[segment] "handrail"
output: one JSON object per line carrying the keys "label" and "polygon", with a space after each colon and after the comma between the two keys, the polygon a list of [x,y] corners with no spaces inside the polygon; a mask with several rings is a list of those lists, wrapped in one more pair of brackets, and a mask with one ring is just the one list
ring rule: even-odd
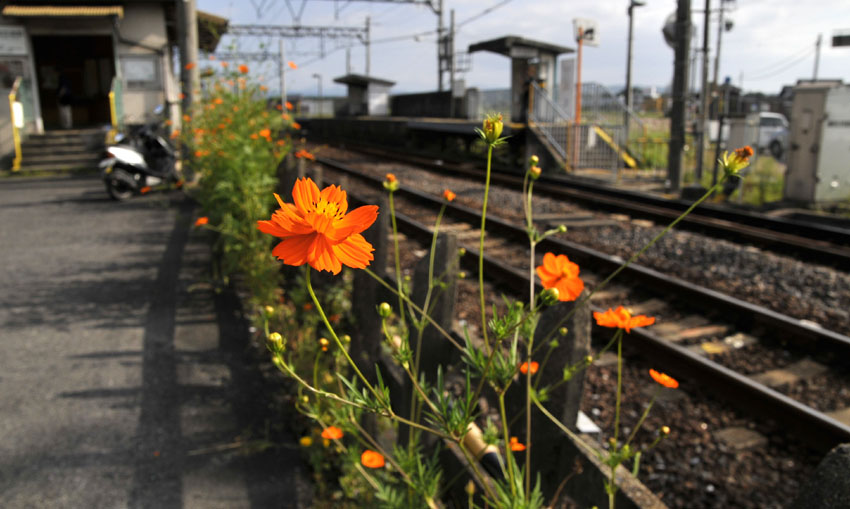
{"label": "handrail", "polygon": [[110,121],[112,127],[107,134],[106,145],[113,144],[119,128],[115,96],[116,83],[117,77],[113,77],[109,93],[108,93],[110,112]]}
{"label": "handrail", "polygon": [[15,152],[15,157],[13,160],[12,171],[19,171],[21,166],[22,156],[21,139],[19,129],[17,126],[15,111],[16,110],[15,106],[18,90],[22,81],[22,77],[18,76],[15,80],[11,90],[8,96],[9,100],[10,114]]}

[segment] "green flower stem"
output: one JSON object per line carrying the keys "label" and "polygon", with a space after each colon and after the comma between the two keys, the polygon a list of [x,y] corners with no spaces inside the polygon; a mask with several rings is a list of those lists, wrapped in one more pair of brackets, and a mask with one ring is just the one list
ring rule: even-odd
{"label": "green flower stem", "polygon": [[486,214],[489,194],[492,160],[493,144],[489,144],[488,147],[485,186],[483,201],[480,232],[479,247],[479,290],[481,314],[482,337],[483,337],[486,349],[489,351],[490,347],[487,329],[485,293],[484,286],[484,246],[486,219]]}
{"label": "green flower stem", "polygon": [[631,432],[624,445],[629,445],[644,422],[648,415],[659,393],[660,387],[658,387],[655,392],[649,404],[644,411],[641,416],[638,422],[635,426],[632,432]]}
{"label": "green flower stem", "polygon": [[361,269],[364,271],[379,283],[393,293],[399,296],[401,301],[405,303],[417,312],[426,318],[430,325],[434,326],[437,331],[460,351],[463,352],[464,348],[444,329],[408,297],[399,292],[385,281],[385,280],[376,274],[368,268]]}
{"label": "green flower stem", "polygon": [[578,308],[588,302],[594,294],[601,290],[616,276],[635,261],[659,240],[672,230],[675,226],[715,192],[721,189],[723,184],[729,175],[724,175],[715,186],[711,187],[708,191],[668,225],[648,243],[621,265],[604,280],[593,288],[594,289],[577,301],[573,309],[563,317],[559,323],[547,337],[546,340],[550,339],[552,334],[562,325],[567,322]]}
{"label": "green flower stem", "polygon": [[[534,330],[527,339],[526,358],[529,368],[526,374],[526,431],[525,442],[526,446],[525,455],[525,491],[526,497],[530,497],[531,471],[531,408],[532,370],[530,369],[532,358],[534,338]],[[528,178],[529,173],[527,171],[524,181],[528,181],[525,207],[526,211],[527,229],[529,237],[530,251],[529,276],[529,308],[534,308],[535,290],[535,254],[536,242],[533,224],[532,198],[534,181]]]}
{"label": "green flower stem", "polygon": [[399,314],[403,330],[407,329],[406,320],[406,314],[404,309],[403,288],[398,241],[398,231],[394,203],[394,192],[389,190],[388,205],[389,203],[391,221],[393,234],[394,252],[394,260],[397,284],[397,292],[399,299]]}
{"label": "green flower stem", "polygon": [[505,390],[499,392],[499,405],[503,431],[506,456],[508,460],[507,470],[509,474],[511,491],[512,496],[516,496],[515,475],[514,471],[515,467],[513,453],[510,448],[510,440],[507,417],[506,418],[505,399]]}
{"label": "green flower stem", "polygon": [[614,438],[615,442],[614,446],[615,452],[618,447],[617,443],[616,443],[619,436],[620,409],[621,405],[622,387],[622,339],[623,329],[618,329],[616,336],[617,336],[617,344],[618,348],[617,357],[617,388],[615,410]]}
{"label": "green flower stem", "polygon": [[379,401],[383,398],[369,382],[352,359],[333,328],[328,319],[312,287],[311,280],[311,269],[308,265],[306,269],[306,281],[307,289],[317,310],[325,325],[329,331],[337,346],[346,358],[349,364],[354,370],[362,381],[376,397]]}
{"label": "green flower stem", "polygon": [[488,483],[486,482],[486,478],[479,469],[477,460],[472,457],[463,444],[462,440],[455,440],[468,463],[471,467],[476,476],[481,482],[481,483],[491,500],[491,504],[494,508],[498,505],[495,503],[496,497]]}

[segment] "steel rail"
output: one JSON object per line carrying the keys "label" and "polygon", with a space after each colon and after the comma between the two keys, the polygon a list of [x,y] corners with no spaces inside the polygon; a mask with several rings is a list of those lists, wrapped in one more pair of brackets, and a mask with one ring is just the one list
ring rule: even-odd
{"label": "steel rail", "polygon": [[[775,218],[751,212],[729,210],[708,204],[702,204],[679,224],[685,227],[725,237],[733,237],[785,252],[798,252],[824,262],[846,267],[850,266],[850,230],[830,225],[821,225],[806,221]],[[536,193],[559,199],[566,199],[642,217],[669,222],[689,207],[691,203],[681,200],[672,200],[640,192],[617,189],[613,187],[565,177],[551,177],[543,175],[536,186]],[[369,148],[357,148],[353,150],[423,166],[450,175],[484,176],[482,170],[465,165],[429,161],[381,149]],[[515,173],[494,171],[491,175],[491,183],[517,188],[522,185],[522,176]]]}
{"label": "steel rail", "polygon": [[[760,418],[769,417],[794,430],[796,436],[819,450],[827,450],[836,444],[850,441],[850,427],[826,415],[730,369],[642,329],[634,329],[629,342],[644,356],[665,366],[665,370],[701,384],[715,394],[719,399],[733,403],[743,410]],[[850,348],[850,339],[833,332],[807,326],[794,319],[685,282],[687,292],[722,300],[730,299],[725,306],[732,308],[739,302],[745,305],[743,313],[761,310],[765,326],[776,318],[781,321],[772,323],[777,327],[792,326],[801,337],[810,337],[829,332],[826,338],[818,338],[818,344],[835,339],[839,341],[836,347],[842,349]],[[522,295],[527,293],[529,281],[526,273],[485,255],[485,269],[489,280],[497,282]],[[426,242],[431,240],[433,232],[428,226],[397,212],[396,217],[401,229],[414,238]],[[317,158],[318,162],[328,167],[362,179],[377,187],[383,185],[380,178],[365,175],[334,161],[324,158]],[[443,206],[445,201],[400,185],[398,193],[435,207]],[[449,204],[446,211],[460,219],[481,219],[473,210],[465,207]],[[667,288],[674,288],[677,280],[648,269],[633,266],[623,271],[636,270],[649,273],[640,275],[667,280]],[[466,247],[468,254],[461,261],[469,270],[477,270],[478,251],[472,247]],[[620,260],[586,249],[582,256],[600,256],[607,259],[603,263],[620,265]],[[493,233],[505,228],[509,235],[526,237],[524,230],[519,234],[512,225],[504,224],[492,229]],[[504,223],[497,219],[488,219],[488,223]],[[564,241],[554,240],[556,246],[560,246]]]}

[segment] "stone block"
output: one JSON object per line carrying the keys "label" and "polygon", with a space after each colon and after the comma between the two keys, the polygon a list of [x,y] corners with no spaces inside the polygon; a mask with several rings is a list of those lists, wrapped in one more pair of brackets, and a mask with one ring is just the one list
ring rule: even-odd
{"label": "stone block", "polygon": [[766,437],[750,429],[741,427],[731,427],[718,430],[714,434],[714,438],[736,452],[750,450],[764,447],[767,443]]}

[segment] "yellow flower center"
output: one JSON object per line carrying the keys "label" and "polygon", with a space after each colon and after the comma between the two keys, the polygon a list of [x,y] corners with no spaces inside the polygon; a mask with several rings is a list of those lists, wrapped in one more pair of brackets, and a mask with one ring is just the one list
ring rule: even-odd
{"label": "yellow flower center", "polygon": [[318,202],[314,204],[314,211],[318,214],[320,214],[332,220],[339,220],[343,218],[344,214],[340,211],[338,203],[333,202],[329,202],[323,198],[320,198]]}

